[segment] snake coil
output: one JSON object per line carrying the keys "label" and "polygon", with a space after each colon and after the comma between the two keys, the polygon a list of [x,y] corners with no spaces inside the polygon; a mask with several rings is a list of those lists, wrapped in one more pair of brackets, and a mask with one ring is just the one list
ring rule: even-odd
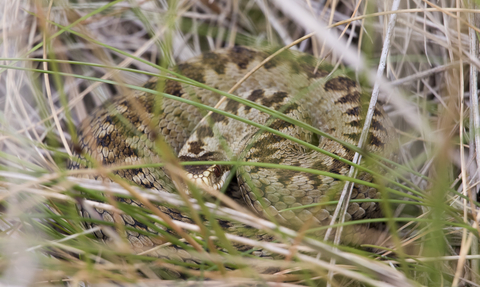
{"label": "snake coil", "polygon": [[[69,163],[71,170],[91,165],[85,159],[87,154],[103,165],[157,163],[162,161],[155,149],[154,141],[160,134],[182,161],[218,161],[241,160],[253,165],[242,165],[236,170],[241,195],[248,206],[257,213],[275,217],[279,222],[298,228],[310,219],[315,226],[328,225],[336,205],[314,205],[336,199],[344,183],[337,177],[347,175],[350,167],[347,163],[272,132],[266,131],[218,113],[213,113],[208,120],[199,123],[205,112],[187,103],[168,98],[162,98],[155,102],[155,94],[135,90],[130,95],[116,97],[106,106],[96,109],[81,125],[78,131],[79,143],[82,153],[76,155],[82,160]],[[246,105],[233,99],[228,99],[220,105],[219,109],[316,146],[346,160],[352,160],[354,153],[339,142],[317,135],[306,129],[252,107],[258,105],[278,111],[289,117],[312,126],[342,141],[356,145],[362,129],[365,99],[357,83],[338,71],[332,73],[331,68],[325,65],[316,66],[316,60],[309,55],[285,51],[255,72],[234,92],[254,105]],[[222,91],[227,91],[248,72],[263,61],[270,53],[243,47],[236,47],[205,53],[178,65],[176,71],[191,79]],[[376,106],[366,149],[386,157],[393,157],[389,143],[395,138],[394,128],[381,107]],[[127,170],[116,170],[116,174],[143,187],[174,192],[175,188],[163,169],[147,167]],[[164,83],[164,93],[214,107],[221,97],[212,91],[188,85],[169,79]],[[230,167],[218,165],[193,165],[184,167],[192,180],[220,189],[230,171]],[[378,217],[381,213],[376,202],[349,203],[346,220]],[[157,231],[126,214],[117,215],[105,210],[96,209],[103,220],[119,223],[157,235]],[[127,238],[138,251],[163,243],[157,238],[127,229]],[[370,199],[380,197],[377,189],[355,184],[351,199]],[[269,163],[327,172],[321,174],[260,166],[256,163]],[[183,213],[160,205],[159,208],[176,220],[191,221]],[[158,80],[154,77],[143,87],[155,90]],[[370,174],[362,173],[357,178],[372,182]],[[137,200],[117,199],[133,205],[142,206]],[[161,104],[159,116],[155,116],[156,104]],[[95,234],[102,239],[107,237],[100,231]]]}

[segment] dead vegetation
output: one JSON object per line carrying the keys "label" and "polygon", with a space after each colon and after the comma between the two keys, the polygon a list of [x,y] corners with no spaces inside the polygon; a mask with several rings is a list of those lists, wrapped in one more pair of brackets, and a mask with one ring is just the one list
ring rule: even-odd
{"label": "dead vegetation", "polygon": [[[0,255],[1,282],[7,285],[58,285],[77,286],[87,281],[91,284],[138,286],[178,285],[235,286],[253,284],[279,286],[357,286],[476,286],[480,285],[478,240],[477,199],[480,159],[480,116],[478,106],[478,9],[473,1],[396,1],[230,0],[182,0],[67,1],[14,0],[1,2],[0,125],[0,179],[1,220]],[[83,230],[75,205],[85,197],[85,204],[158,220],[146,210],[111,205],[112,201],[98,197],[98,190],[131,197],[136,189],[71,178],[75,171],[66,171],[66,162],[71,153],[68,143],[75,138],[75,127],[96,106],[115,95],[129,92],[127,85],[140,86],[161,67],[167,67],[205,51],[234,45],[291,47],[314,55],[340,67],[347,67],[373,97],[381,103],[394,122],[399,135],[398,165],[394,168],[397,185],[388,185],[383,200],[386,215],[383,221],[387,226],[395,254],[381,248],[334,246],[261,220],[239,210],[220,208],[217,216],[252,225],[284,239],[275,243],[253,240],[218,230],[210,234],[222,248],[230,242],[251,246],[251,250],[231,254],[203,251],[203,235],[196,226],[177,222],[199,246],[185,245],[185,238],[166,237],[165,249],[173,243],[200,259],[201,264],[155,258],[134,254],[122,236],[116,236],[115,245],[108,247],[91,236],[97,229]],[[144,200],[176,206],[186,206],[182,198],[172,195],[144,196]],[[249,254],[258,249],[285,256],[291,260],[260,258]],[[213,203],[191,204],[191,212],[202,212],[202,206],[217,210]],[[174,278],[180,274],[189,281],[160,281],[159,277]],[[109,173],[108,167],[81,171],[85,173]],[[260,273],[267,267],[281,270],[273,275]]]}

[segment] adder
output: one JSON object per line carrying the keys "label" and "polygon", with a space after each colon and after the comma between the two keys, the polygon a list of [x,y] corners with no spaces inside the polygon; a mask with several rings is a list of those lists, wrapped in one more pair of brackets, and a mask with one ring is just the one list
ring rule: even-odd
{"label": "adder", "polygon": [[[252,211],[264,216],[270,216],[282,223],[297,229],[310,219],[311,226],[329,225],[335,205],[314,205],[319,203],[337,199],[344,183],[339,177],[347,174],[350,168],[348,163],[292,140],[299,139],[346,160],[352,160],[354,152],[341,143],[314,133],[309,129],[267,113],[260,106],[273,110],[318,129],[343,142],[357,146],[364,121],[366,99],[357,83],[344,74],[324,64],[319,65],[313,56],[287,50],[266,63],[249,77],[235,90],[234,95],[248,101],[249,105],[233,99],[226,100],[217,108],[231,115],[214,113],[200,123],[206,112],[187,103],[138,90],[117,97],[93,112],[78,128],[77,161],[71,161],[69,168],[74,169],[93,165],[86,158],[91,158],[104,165],[155,163],[163,162],[153,144],[159,136],[164,139],[181,161],[246,161],[236,169],[237,191]],[[227,91],[245,75],[269,56],[270,52],[244,47],[234,47],[205,53],[178,65],[174,70],[188,78],[221,91]],[[395,139],[395,132],[391,122],[381,107],[376,105],[365,150],[390,158],[393,153],[390,143]],[[176,192],[168,172],[161,168],[144,167],[114,171],[117,175],[145,188]],[[222,96],[213,91],[169,79],[161,84],[164,93],[210,106],[216,105]],[[222,187],[231,170],[232,166],[212,164],[184,166],[189,178],[217,189]],[[346,220],[379,217],[381,213],[378,202],[349,203]],[[114,214],[106,210],[96,209],[103,220],[127,225],[157,235],[157,231],[126,214]],[[163,243],[156,237],[129,230],[126,237],[138,251]],[[375,199],[381,196],[376,189],[356,183],[350,199]],[[159,206],[161,210],[175,219],[189,221],[188,216],[170,208]],[[229,116],[244,118],[282,133],[288,137],[237,120]],[[291,166],[326,172],[321,174],[280,168],[280,166]],[[158,87],[158,78],[152,78],[143,87],[155,91]],[[361,173],[357,178],[372,182],[372,175]],[[142,205],[137,200],[117,199],[136,206]],[[258,163],[277,164],[267,168]],[[96,235],[101,238],[107,237],[99,230]]]}

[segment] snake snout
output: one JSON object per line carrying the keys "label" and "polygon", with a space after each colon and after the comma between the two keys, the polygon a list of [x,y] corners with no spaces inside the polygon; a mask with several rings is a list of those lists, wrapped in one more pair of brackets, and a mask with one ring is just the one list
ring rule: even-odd
{"label": "snake snout", "polygon": [[212,165],[200,165],[184,166],[187,173],[187,177],[192,180],[195,184],[199,186],[206,185],[215,189],[220,190],[224,184],[229,173],[229,169],[223,166],[214,164]]}

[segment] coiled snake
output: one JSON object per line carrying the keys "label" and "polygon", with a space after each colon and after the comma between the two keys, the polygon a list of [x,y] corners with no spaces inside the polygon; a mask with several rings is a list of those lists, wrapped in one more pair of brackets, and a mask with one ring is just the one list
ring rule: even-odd
{"label": "coiled snake", "polygon": [[[161,134],[182,161],[226,161],[236,159],[252,163],[267,163],[300,167],[328,172],[339,175],[346,175],[350,168],[348,164],[271,132],[261,131],[256,127],[214,112],[207,120],[199,123],[205,112],[191,105],[167,98],[155,101],[155,95],[145,92],[135,91],[129,97],[123,96],[116,98],[107,106],[99,108],[82,123],[78,131],[79,144],[83,155],[76,155],[85,161],[85,153],[103,165],[150,163],[162,162],[152,143]],[[244,99],[280,112],[294,119],[311,125],[345,142],[356,145],[363,127],[365,110],[359,84],[337,71],[330,75],[332,69],[323,64],[316,68],[316,59],[309,55],[285,51],[267,63],[242,83],[234,93]],[[298,228],[310,218],[315,226],[329,224],[335,206],[310,206],[316,203],[335,199],[343,185],[342,181],[328,176],[277,168],[242,165],[236,171],[241,193],[247,205],[256,212],[273,216],[282,223]],[[270,54],[242,46],[205,53],[178,65],[176,71],[191,79],[222,91],[227,91],[248,72],[262,62]],[[272,128],[292,137],[308,142],[347,160],[352,160],[354,153],[336,141],[318,136],[303,128],[230,99],[220,104],[219,109],[232,114]],[[395,136],[392,124],[380,106],[375,109],[368,140],[367,150],[388,157],[392,154],[388,144]],[[174,187],[163,169],[150,167],[115,171],[118,175],[143,187],[174,191]],[[219,94],[169,79],[165,81],[163,91],[169,94],[213,106],[221,99]],[[227,165],[192,165],[185,168],[190,178],[217,188],[221,187],[230,169]],[[373,202],[350,203],[346,216],[354,219],[378,217],[380,213],[378,204]],[[118,222],[155,233],[137,220],[128,215],[117,216],[104,210],[96,209],[104,220]],[[154,237],[150,237],[128,230],[127,237],[134,247],[141,249],[159,244]],[[356,184],[351,198],[379,198],[378,190]],[[186,219],[179,213],[164,207],[158,207],[175,219]],[[156,90],[157,79],[152,79],[143,87]],[[76,161],[70,164],[70,168],[75,169],[83,166]],[[359,174],[360,179],[371,181],[371,175]],[[123,199],[124,202],[140,205],[137,201]],[[97,236],[104,238],[103,233],[97,231]],[[155,110],[159,111],[159,117],[154,117]],[[306,205],[310,207],[294,209]]]}

